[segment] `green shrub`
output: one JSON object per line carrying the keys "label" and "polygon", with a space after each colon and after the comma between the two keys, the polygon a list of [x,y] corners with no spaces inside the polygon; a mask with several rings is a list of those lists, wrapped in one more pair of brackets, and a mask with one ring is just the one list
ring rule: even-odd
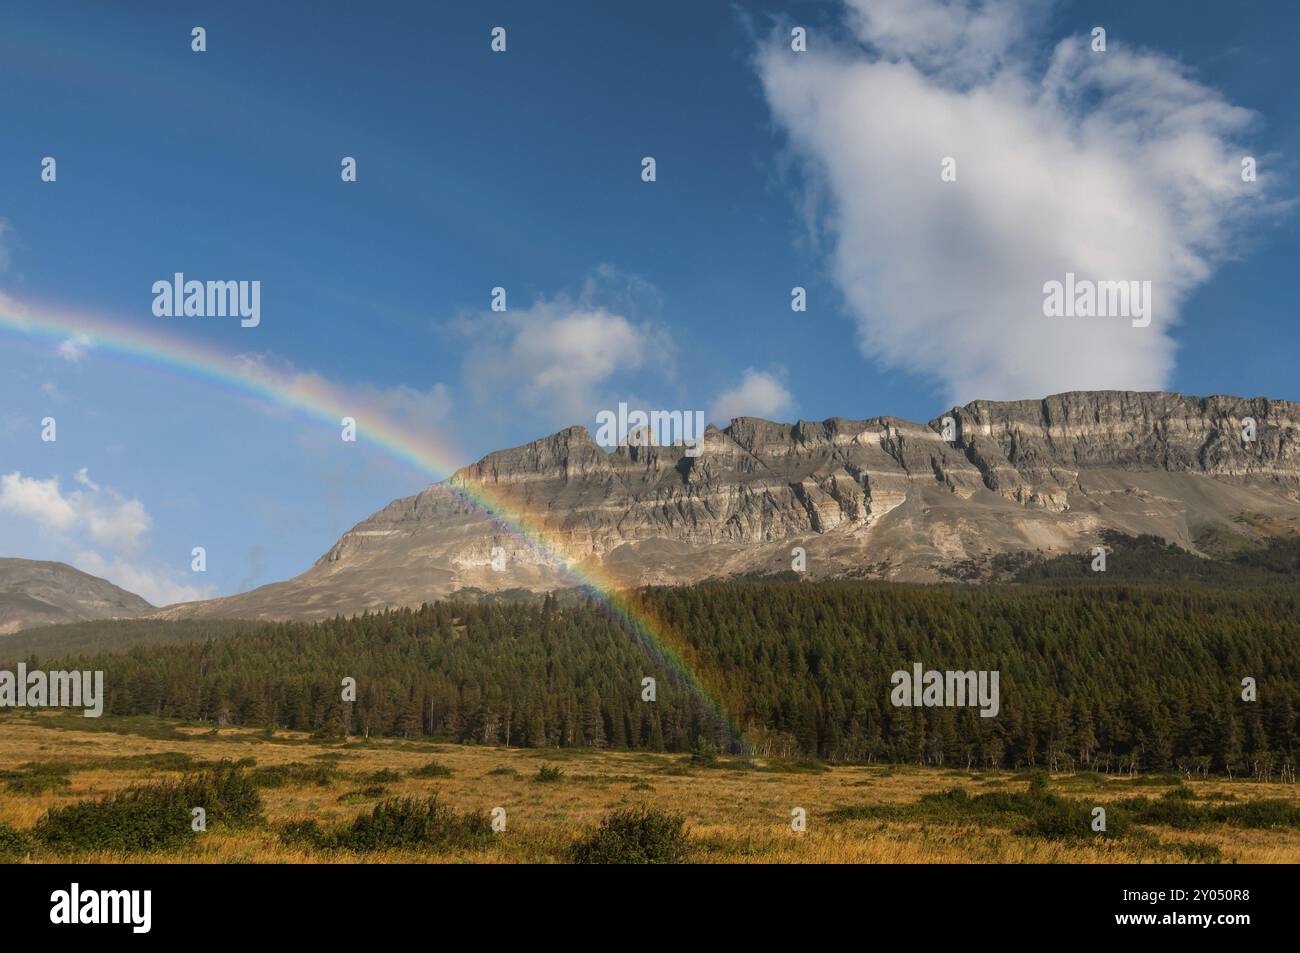
{"label": "green shrub", "polygon": [[203,767],[187,753],[170,751],[156,753],[118,756],[100,761],[99,766],[104,768],[140,770],[145,769],[161,771],[187,771]]}
{"label": "green shrub", "polygon": [[373,784],[345,792],[336,799],[341,803],[353,803],[358,801],[384,797],[388,792],[387,788],[378,784]]}
{"label": "green shrub", "polygon": [[32,762],[22,765],[17,769],[0,772],[0,778],[3,778],[6,789],[14,793],[25,795],[38,795],[50,790],[69,787],[71,783],[68,774],[69,769],[65,764]]}
{"label": "green shrub", "polygon": [[280,827],[279,836],[282,843],[288,846],[300,846],[319,847],[326,836],[316,820],[289,821]]}
{"label": "green shrub", "polygon": [[242,769],[242,763],[224,761],[209,769],[186,777],[179,784],[183,800],[191,807],[204,807],[209,823],[215,821],[229,825],[248,825],[261,819],[262,797]]}
{"label": "green shrub", "polygon": [[261,788],[276,788],[308,785],[327,786],[337,777],[337,772],[327,765],[316,765],[299,762],[293,762],[285,764],[260,767],[251,772],[249,779],[254,786]]}
{"label": "green shrub", "polygon": [[563,770],[555,766],[543,763],[540,767],[537,774],[533,777],[533,781],[539,783],[553,783],[562,780],[564,774]]}
{"label": "green shrub", "polygon": [[191,808],[182,802],[174,785],[168,783],[142,788],[133,788],[96,801],[86,801],[49,810],[33,829],[36,837],[47,846],[60,850],[103,850],[116,853],[173,849],[190,838]]}
{"label": "green shrub", "polygon": [[[435,760],[432,760],[423,766],[411,772],[411,777],[418,778],[442,778],[451,777],[453,773],[452,769]],[[497,773],[501,770],[499,770],[490,773]]]}
{"label": "green shrub", "polygon": [[1043,789],[1044,781],[1031,779],[1031,790],[1023,792],[995,791],[972,795],[960,787],[922,796],[918,801],[907,805],[856,805],[837,809],[828,815],[833,821],[873,819],[957,823],[977,822],[1011,828],[1015,833],[1051,840],[1079,839],[1090,836],[1113,837],[1127,833],[1134,817],[1120,805],[1107,806],[1107,831],[1092,831],[1092,810],[1096,805],[1088,801],[1064,798]]}
{"label": "green shrub", "polygon": [[401,780],[401,773],[385,768],[374,772],[368,776],[367,780],[376,783],[392,783]]}
{"label": "green shrub", "polygon": [[1264,799],[1204,808],[1215,822],[1246,828],[1281,828],[1300,829],[1300,807],[1289,801],[1277,799]]}
{"label": "green shrub", "polygon": [[663,864],[682,863],[689,858],[689,845],[683,817],[650,807],[637,807],[609,813],[589,836],[572,847],[570,854],[572,862],[582,864]]}
{"label": "green shrub", "polygon": [[1167,795],[1158,800],[1151,800],[1144,797],[1132,798],[1122,802],[1117,806],[1131,814],[1137,823],[1166,825],[1181,830],[1189,830],[1227,825],[1232,827],[1266,829],[1300,829],[1300,808],[1286,800],[1272,799],[1216,804],[1194,804],[1182,797],[1171,797]]}
{"label": "green shrub", "polygon": [[261,797],[237,764],[224,762],[211,769],[176,781],[165,781],[129,788],[99,800],[90,800],[50,809],[33,830],[34,837],[45,845],[59,850],[106,851],[117,853],[173,849],[193,838],[191,809],[204,807],[207,823],[239,825],[254,822],[261,817]]}
{"label": "green shrub", "polygon": [[1106,831],[1093,831],[1092,826],[1094,819],[1092,813],[1094,806],[1049,795],[1030,806],[1026,822],[1014,831],[1019,834],[1025,834],[1049,840],[1080,840],[1091,837],[1118,838],[1127,833],[1131,825],[1128,815],[1113,807],[1106,807]]}
{"label": "green shrub", "polygon": [[411,798],[389,799],[375,805],[370,814],[361,814],[349,824],[330,830],[323,829],[314,821],[291,822],[280,829],[281,842],[290,845],[310,845],[320,849],[337,849],[364,852],[387,850],[422,850],[479,849],[490,845],[493,835],[490,819],[484,812],[459,812],[440,802],[436,794],[425,799]]}
{"label": "green shrub", "polygon": [[711,765],[717,761],[719,756],[719,749],[714,743],[702,736],[698,736],[691,749],[690,758],[691,763],[697,765]]}
{"label": "green shrub", "polygon": [[1045,794],[1049,791],[1050,785],[1050,777],[1047,771],[1041,769],[1038,769],[1027,772],[1028,790],[1031,794]]}
{"label": "green shrub", "polygon": [[30,848],[29,838],[23,831],[0,822],[0,858],[11,858],[20,856],[26,853]]}

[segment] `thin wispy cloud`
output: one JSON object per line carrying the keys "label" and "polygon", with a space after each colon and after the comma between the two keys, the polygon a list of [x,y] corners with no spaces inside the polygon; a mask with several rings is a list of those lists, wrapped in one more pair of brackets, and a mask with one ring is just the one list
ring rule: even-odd
{"label": "thin wispy cloud", "polygon": [[83,334],[78,334],[61,342],[56,349],[56,353],[63,359],[71,363],[80,363],[94,346],[94,341],[90,336]]}
{"label": "thin wispy cloud", "polygon": [[[291,362],[265,353],[243,353],[236,358],[241,374],[258,385],[282,392],[298,392],[329,396],[329,401],[360,420],[369,412],[407,428],[428,432],[442,427],[453,409],[453,395],[446,385],[437,381],[424,390],[403,383],[387,386],[366,382],[340,382],[314,371],[298,368]],[[289,413],[283,408],[268,406],[268,410],[283,415]]]}

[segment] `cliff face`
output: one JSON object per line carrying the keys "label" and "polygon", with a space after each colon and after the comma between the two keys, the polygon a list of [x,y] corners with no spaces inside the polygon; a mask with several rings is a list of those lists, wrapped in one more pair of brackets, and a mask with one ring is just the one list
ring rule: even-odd
{"label": "cliff face", "polygon": [[[967,457],[980,469],[989,488],[1019,500],[1031,487],[1055,488],[1063,500],[1082,469],[1107,468],[1194,473],[1225,479],[1252,477],[1275,478],[1293,486],[1300,466],[1300,448],[1297,444],[1297,405],[1289,402],[1223,397],[1195,398],[1169,393],[1088,392],[1057,395],[1038,402],[974,402],[951,413],[958,420]],[[1256,420],[1256,440],[1242,441],[1243,419]]]}
{"label": "cliff face", "polygon": [[[293,580],[225,599],[170,608],[168,614],[314,618],[369,608],[417,604],[461,588],[541,590],[575,584],[564,563],[624,585],[684,583],[745,573],[789,570],[794,546],[805,549],[809,576],[933,580],[958,563],[985,564],[995,554],[1022,551],[1083,552],[1103,529],[1158,535],[1194,551],[1203,538],[1248,540],[1300,528],[1300,404],[1262,399],[1188,397],[1172,393],[1080,392],[1021,402],[972,402],[922,424],[891,417],[776,423],[754,418],[736,418],[724,431],[709,427],[697,458],[673,447],[621,447],[606,453],[581,426],[487,457],[413,497],[395,501],[345,534],[310,570]],[[527,545],[454,491],[497,499],[541,528],[545,548]],[[1256,421],[1256,440],[1242,441],[1243,420]],[[952,440],[944,440],[944,417],[953,418]]]}

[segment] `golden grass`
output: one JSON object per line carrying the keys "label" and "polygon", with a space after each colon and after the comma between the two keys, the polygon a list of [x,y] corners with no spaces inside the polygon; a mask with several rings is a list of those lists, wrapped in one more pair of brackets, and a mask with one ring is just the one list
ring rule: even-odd
{"label": "golden grass", "polygon": [[[906,766],[843,766],[821,773],[789,773],[690,766],[682,755],[593,751],[502,749],[386,739],[345,743],[314,740],[302,734],[231,729],[177,728],[184,740],[75,728],[73,720],[26,713],[0,719],[0,769],[34,761],[67,763],[72,786],[27,796],[0,787],[0,823],[30,829],[50,808],[180,773],[120,763],[123,758],[181,752],[198,761],[255,758],[258,767],[295,763],[331,764],[342,774],[327,786],[303,785],[262,789],[268,826],[244,830],[213,829],[184,851],[123,857],[97,853],[72,856],[32,855],[29,861],[256,863],[418,862],[555,862],[563,859],[567,847],[611,810],[644,803],[684,815],[698,861],[736,863],[1137,863],[1171,861],[1172,853],[1139,840],[1089,843],[1052,842],[977,824],[926,824],[913,821],[833,820],[826,815],[838,807],[863,804],[909,804],[925,794],[962,786],[972,794],[993,790],[1023,790],[1026,783],[1007,772],[968,773]],[[346,821],[376,804],[376,797],[339,801],[341,795],[370,784],[365,777],[383,768],[401,773],[401,780],[384,784],[387,796],[438,794],[458,810],[507,809],[508,826],[488,850],[447,854],[388,852],[366,855],[319,852],[282,846],[274,826],[289,820],[310,818],[326,824]],[[1218,847],[1225,862],[1300,863],[1300,831],[1225,828],[1205,832],[1150,828],[1161,845],[1188,843]],[[1060,778],[1061,793],[1102,803],[1140,793],[1158,797],[1165,787],[1136,787],[1119,779],[1096,781]],[[1236,801],[1278,797],[1300,804],[1295,785],[1189,781],[1198,794],[1231,794]],[[409,774],[434,759],[453,770],[451,778],[419,779]],[[530,780],[544,762],[563,769],[561,781],[544,785]],[[792,833],[789,814],[796,805],[807,810],[808,831]]]}

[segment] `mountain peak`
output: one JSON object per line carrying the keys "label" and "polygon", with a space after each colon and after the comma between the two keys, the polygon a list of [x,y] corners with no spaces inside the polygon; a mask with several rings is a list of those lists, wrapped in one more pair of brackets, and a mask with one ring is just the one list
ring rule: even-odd
{"label": "mountain peak", "polygon": [[[297,579],[187,610],[227,616],[305,618],[420,603],[461,588],[546,590],[575,584],[566,566],[595,571],[617,585],[680,584],[741,574],[789,571],[793,547],[805,549],[808,576],[932,581],[949,577],[956,567],[983,566],[1000,553],[1085,553],[1108,531],[1157,536],[1193,552],[1208,538],[1241,546],[1300,528],[1300,405],[1262,398],[1194,397],[1164,392],[1070,392],[1026,401],[973,401],[925,424],[888,416],[783,423],[737,416],[725,430],[708,427],[701,455],[689,456],[682,447],[619,447],[606,453],[581,425],[493,454],[416,496],[394,502],[347,533],[327,556]],[[525,542],[453,490],[485,486],[508,513],[525,514],[540,546]],[[953,417],[953,439],[944,439],[944,417]]]}
{"label": "mountain peak", "polygon": [[507,483],[546,477],[572,477],[610,470],[605,452],[595,443],[587,429],[580,425],[574,425],[550,435],[513,448],[489,453],[474,464],[460,469],[450,478],[449,483],[454,486],[476,483]]}

